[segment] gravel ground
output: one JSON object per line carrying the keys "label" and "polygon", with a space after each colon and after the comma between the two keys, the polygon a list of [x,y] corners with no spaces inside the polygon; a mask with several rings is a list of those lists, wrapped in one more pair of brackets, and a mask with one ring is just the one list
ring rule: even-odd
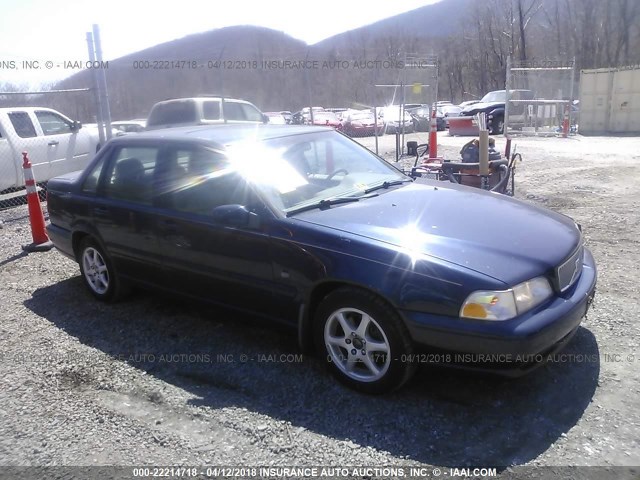
{"label": "gravel ground", "polygon": [[[516,176],[516,197],[568,214],[581,223],[600,270],[596,304],[565,351],[567,356],[515,381],[424,366],[403,390],[380,398],[361,395],[341,387],[327,374],[319,361],[299,354],[294,334],[234,313],[191,304],[149,293],[138,293],[124,303],[108,306],[94,301],[82,284],[77,265],[55,251],[25,255],[20,248],[31,241],[26,206],[0,212],[0,465],[25,466],[86,465],[272,465],[284,466],[405,465],[452,467],[487,465],[513,466],[499,475],[508,479],[523,466],[640,466],[639,302],[636,271],[640,268],[640,193],[638,187],[640,151],[637,138],[576,137],[569,139],[522,139],[515,142],[524,159]],[[439,135],[441,154],[454,159],[467,139]],[[393,136],[381,137],[381,153],[391,158]],[[373,138],[362,142],[373,147]]]}

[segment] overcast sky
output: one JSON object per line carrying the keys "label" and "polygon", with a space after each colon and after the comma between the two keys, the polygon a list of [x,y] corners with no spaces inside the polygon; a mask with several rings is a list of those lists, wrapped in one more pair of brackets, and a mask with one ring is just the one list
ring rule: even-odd
{"label": "overcast sky", "polygon": [[[246,0],[242,1],[184,0],[165,2],[146,0],[65,0],[61,1],[41,0],[0,0],[0,82],[6,81],[34,85],[41,82],[62,79],[76,72],[55,66],[66,60],[85,62],[88,58],[86,34],[95,22],[100,26],[104,60],[111,60],[142,49],[191,34],[233,25],[257,25],[279,30],[311,44],[336,34],[432,3],[438,0],[386,0],[381,2],[345,0],[282,0],[274,1]],[[39,60],[40,70],[8,69],[2,62]],[[42,65],[48,60],[55,65],[49,70]]]}

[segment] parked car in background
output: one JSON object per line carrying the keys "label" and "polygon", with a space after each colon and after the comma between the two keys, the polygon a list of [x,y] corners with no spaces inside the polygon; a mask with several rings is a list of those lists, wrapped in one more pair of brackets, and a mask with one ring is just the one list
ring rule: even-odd
{"label": "parked car in background", "polygon": [[99,137],[97,129],[84,128],[80,122],[72,120],[57,111],[42,107],[9,107],[0,109],[0,193],[3,199],[24,194],[24,189],[18,192],[2,194],[6,189],[21,189],[24,185],[22,152],[27,150],[37,182],[45,182],[54,176],[84,168],[93,157],[98,149]]}
{"label": "parked car in background", "polygon": [[[427,132],[430,131],[431,117],[431,109],[428,107],[421,107],[410,111],[415,131]],[[445,117],[443,112],[439,108],[436,112],[436,125],[438,131],[443,131],[446,127]]]}
{"label": "parked car in background", "polygon": [[[449,183],[412,179],[356,142],[328,128],[231,125],[175,129],[118,137],[107,144],[86,169],[49,181],[49,236],[58,250],[79,263],[82,281],[97,300],[114,301],[123,297],[132,286],[141,286],[227,306],[291,326],[304,350],[314,350],[339,381],[367,393],[384,393],[402,386],[416,371],[421,353],[429,349],[500,359],[465,363],[453,355],[439,357],[445,365],[492,369],[508,375],[527,373],[566,344],[576,332],[596,290],[596,267],[578,226],[569,217],[502,195]],[[488,218],[500,219],[487,229]]]}
{"label": "parked car in background", "polygon": [[448,105],[442,105],[437,109],[443,114],[443,118],[445,122],[445,128],[449,128],[449,124],[448,117],[455,117],[459,116],[462,111],[461,107],[450,104]]}
{"label": "parked car in background", "polygon": [[324,110],[327,111],[334,113],[339,117],[345,112],[351,109],[344,107],[325,107]]}
{"label": "parked car in background", "polygon": [[[507,96],[505,90],[491,91],[483,97],[479,102],[464,108],[460,114],[462,116],[472,116],[480,113],[486,115],[487,119],[487,125],[491,134],[501,134],[504,130],[504,115]],[[526,103],[516,103],[510,105],[509,117],[510,125],[516,127],[520,125],[524,125]],[[510,90],[511,99],[520,101],[534,99],[534,92],[530,90]]]}
{"label": "parked car in background", "polygon": [[327,126],[332,127],[339,130],[342,129],[342,122],[340,121],[335,113],[327,111],[319,111],[313,113],[313,124],[310,116],[308,120],[308,124],[312,124],[318,126]]}
{"label": "parked car in background", "polygon": [[268,123],[273,124],[278,124],[283,125],[287,123],[285,117],[280,113],[282,112],[264,112],[264,113],[268,118]]}
{"label": "parked car in background", "polygon": [[343,126],[342,129],[344,133],[350,136],[357,136],[380,135],[384,134],[384,122],[381,120],[376,121],[374,114],[368,110],[364,110],[360,111],[356,110],[349,111],[343,116],[342,121]]}
{"label": "parked car in background", "polygon": [[401,133],[412,133],[415,129],[411,112],[405,108],[404,110],[398,105],[391,105],[386,107],[380,108],[385,125],[385,132],[390,134]]}
{"label": "parked car in background", "polygon": [[130,133],[140,133],[146,129],[146,120],[142,119],[134,119],[136,120],[115,121],[111,122],[112,129],[114,129],[116,135],[122,135]]}
{"label": "parked car in background", "polygon": [[[292,115],[292,123],[301,125],[302,124],[306,124],[310,123],[310,111],[311,111],[309,107],[304,107],[304,108]],[[322,107],[317,106],[312,108],[314,113],[317,112],[323,112],[326,110]]]}
{"label": "parked car in background", "polygon": [[173,99],[156,103],[150,111],[146,126],[147,130],[193,125],[201,125],[227,123],[267,123],[267,117],[253,104],[245,100],[222,97],[200,97]]}
{"label": "parked car in background", "polygon": [[287,124],[291,124],[293,115],[292,114],[290,111],[281,111],[280,114],[284,117]]}

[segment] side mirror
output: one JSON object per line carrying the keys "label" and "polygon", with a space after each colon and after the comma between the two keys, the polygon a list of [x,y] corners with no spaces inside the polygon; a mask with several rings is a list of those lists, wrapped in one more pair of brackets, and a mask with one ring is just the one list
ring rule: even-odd
{"label": "side mirror", "polygon": [[224,205],[214,208],[212,212],[212,217],[215,222],[221,225],[232,227],[239,227],[258,228],[260,225],[259,216],[255,213],[251,212],[244,206],[237,204],[233,204],[229,205]]}
{"label": "side mirror", "polygon": [[74,131],[79,131],[82,127],[82,126],[81,122],[77,121],[73,121],[71,125],[71,130]]}
{"label": "side mirror", "polygon": [[268,124],[269,122],[269,118],[266,114],[262,114],[262,120],[263,118],[262,123],[264,124]]}

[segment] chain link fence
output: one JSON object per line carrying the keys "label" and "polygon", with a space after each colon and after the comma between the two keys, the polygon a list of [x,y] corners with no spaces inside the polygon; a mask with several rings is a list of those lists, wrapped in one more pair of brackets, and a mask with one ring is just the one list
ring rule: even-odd
{"label": "chain link fence", "polygon": [[[575,71],[574,62],[562,62],[549,60],[515,61],[510,60],[507,69],[506,88],[509,94],[505,109],[503,123],[505,135],[560,135],[575,132],[575,115],[576,109],[574,105],[575,93]],[[500,119],[493,121],[500,123]]]}
{"label": "chain link fence", "polygon": [[384,135],[396,135],[396,157],[404,153],[405,134],[429,131],[432,108],[437,100],[438,78],[438,61],[437,56],[398,52],[394,55],[371,58],[346,55],[343,60],[316,59],[315,67],[322,75],[314,75],[305,70],[305,83],[309,100],[307,106],[293,114],[293,123],[335,126],[349,136],[376,136],[375,150],[378,154],[377,137]]}

